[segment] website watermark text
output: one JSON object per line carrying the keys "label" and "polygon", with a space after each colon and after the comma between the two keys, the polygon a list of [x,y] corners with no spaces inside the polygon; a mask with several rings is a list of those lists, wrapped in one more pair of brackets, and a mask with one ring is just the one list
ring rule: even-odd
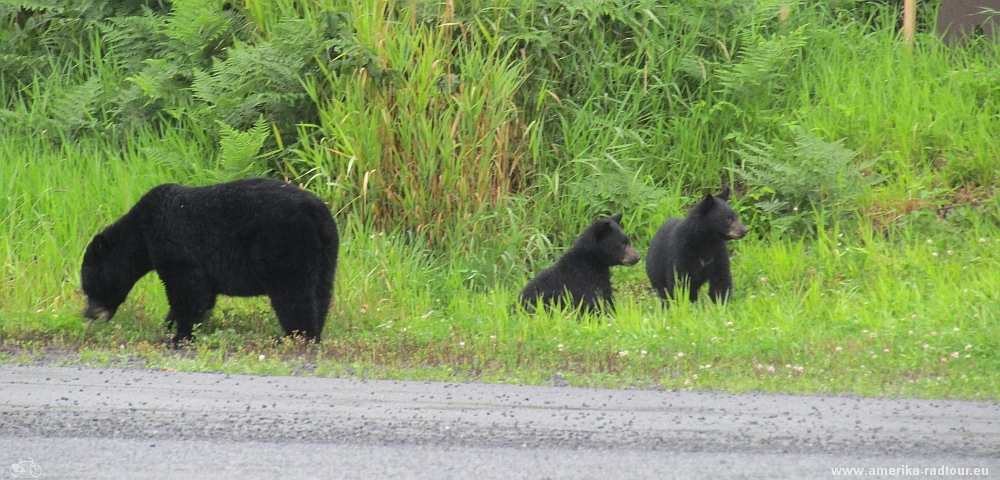
{"label": "website watermark text", "polygon": [[835,476],[989,476],[989,467],[954,467],[946,465],[927,467],[912,467],[908,465],[904,465],[896,467],[831,467],[831,473]]}

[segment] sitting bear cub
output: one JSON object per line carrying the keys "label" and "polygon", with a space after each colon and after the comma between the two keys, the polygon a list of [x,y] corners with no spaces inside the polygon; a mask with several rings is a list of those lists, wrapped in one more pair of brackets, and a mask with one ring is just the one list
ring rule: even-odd
{"label": "sitting bear cub", "polygon": [[329,209],[320,198],[293,185],[272,179],[246,179],[209,186],[189,187],[173,184],[160,185],[147,192],[125,215],[96,235],[86,249],[81,271],[82,288],[88,299],[83,316],[92,319],[110,320],[135,283],[147,273],[155,269],[164,285],[170,307],[166,320],[177,327],[174,344],[191,338],[194,325],[202,321],[215,304],[217,295],[242,296],[268,296],[286,335],[298,333],[311,340],[320,340],[331,300],[339,246],[338,230]]}
{"label": "sitting bear cub", "polygon": [[533,312],[539,298],[546,307],[554,304],[566,306],[568,294],[570,307],[575,308],[582,306],[585,311],[592,312],[601,309],[601,302],[610,310],[613,306],[610,267],[618,265],[635,265],[640,259],[640,254],[631,246],[629,238],[620,225],[623,214],[619,214],[596,220],[584,230],[572,246],[554,265],[543,271],[526,285],[520,294],[520,303],[526,311]]}

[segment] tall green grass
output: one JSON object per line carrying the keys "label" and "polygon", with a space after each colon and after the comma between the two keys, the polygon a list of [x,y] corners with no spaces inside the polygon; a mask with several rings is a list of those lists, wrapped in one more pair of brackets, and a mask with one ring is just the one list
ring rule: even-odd
{"label": "tall green grass", "polygon": [[525,69],[512,61],[513,52],[484,32],[482,41],[475,35],[463,51],[455,56],[456,42],[439,27],[416,23],[415,11],[391,12],[391,2],[379,0],[354,4],[348,15],[358,20],[355,25],[359,47],[377,56],[382,70],[391,78],[381,81],[367,67],[343,76],[327,70],[323,79],[310,79],[306,89],[320,108],[320,124],[312,136],[320,140],[305,142],[300,152],[302,173],[324,188],[324,181],[337,180],[327,195],[343,208],[372,219],[373,224],[383,229],[402,224],[437,239],[486,207],[498,206],[504,198],[523,187],[527,171],[534,168],[530,157],[535,125],[522,122],[513,99],[524,80]]}

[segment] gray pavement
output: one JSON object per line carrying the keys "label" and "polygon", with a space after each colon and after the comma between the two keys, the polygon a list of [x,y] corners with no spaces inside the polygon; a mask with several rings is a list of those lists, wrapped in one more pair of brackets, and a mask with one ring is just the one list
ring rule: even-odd
{"label": "gray pavement", "polygon": [[572,478],[831,478],[833,468],[866,468],[925,469],[988,468],[993,477],[1000,475],[1000,403],[988,402],[677,392],[287,377],[86,368],[0,365],[0,457],[1,475],[9,479],[11,465],[29,459],[42,468],[42,478]]}

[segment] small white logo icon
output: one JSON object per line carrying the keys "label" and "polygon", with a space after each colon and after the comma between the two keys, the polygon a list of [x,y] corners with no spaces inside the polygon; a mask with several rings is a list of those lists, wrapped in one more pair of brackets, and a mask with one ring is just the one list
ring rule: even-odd
{"label": "small white logo icon", "polygon": [[30,477],[35,478],[39,477],[42,473],[42,469],[39,465],[35,464],[33,460],[30,457],[27,461],[21,460],[17,463],[12,464],[10,470],[12,477],[17,478],[26,478]]}

